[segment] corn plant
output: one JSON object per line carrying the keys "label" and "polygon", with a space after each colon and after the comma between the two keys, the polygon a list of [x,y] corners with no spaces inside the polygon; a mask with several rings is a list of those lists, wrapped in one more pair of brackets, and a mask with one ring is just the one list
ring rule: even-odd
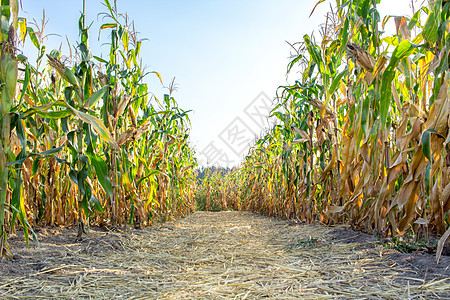
{"label": "corn plant", "polygon": [[[17,217],[24,228],[24,233],[28,245],[29,225],[26,218],[24,201],[24,197],[22,189],[23,179],[20,168],[12,168],[15,161],[23,159],[26,155],[26,144],[24,127],[16,106],[15,99],[17,95],[18,75],[18,69],[19,59],[16,54],[17,50],[17,31],[24,32],[25,20],[18,17],[18,1],[4,1],[2,3],[1,18],[2,22],[0,36],[1,51],[0,64],[1,105],[0,114],[0,231],[0,256],[11,256],[11,252],[7,243],[7,232],[13,229]],[[11,140],[11,130],[15,131],[15,140]],[[23,35],[19,34],[19,39],[23,40]]]}

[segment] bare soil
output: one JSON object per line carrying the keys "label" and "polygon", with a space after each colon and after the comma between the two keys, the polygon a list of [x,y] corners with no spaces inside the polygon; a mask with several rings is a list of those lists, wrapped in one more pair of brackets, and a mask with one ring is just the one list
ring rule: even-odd
{"label": "bare soil", "polygon": [[39,236],[40,248],[32,244],[28,250],[21,236],[13,236],[8,239],[14,255],[14,260],[1,260],[0,265],[0,298],[7,299],[239,299],[450,299],[450,257],[442,256],[439,265],[435,261],[435,256],[424,251],[404,254],[384,246],[373,236],[349,230],[341,226],[332,228],[319,225],[294,225],[286,221],[247,212],[197,212],[183,219],[139,230],[130,228],[113,231],[93,227],[82,242],[75,242],[76,228],[40,228],[36,231]]}

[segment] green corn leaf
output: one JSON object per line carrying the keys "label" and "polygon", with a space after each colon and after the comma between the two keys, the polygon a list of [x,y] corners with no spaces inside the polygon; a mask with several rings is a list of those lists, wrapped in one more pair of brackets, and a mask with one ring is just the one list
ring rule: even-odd
{"label": "green corn leaf", "polygon": [[62,145],[62,146],[41,152],[40,153],[32,154],[34,156],[38,156],[42,157],[50,155],[56,153],[60,151],[64,148],[64,145]]}
{"label": "green corn leaf", "polygon": [[417,46],[413,44],[409,41],[408,40],[404,40],[397,46],[392,55],[391,59],[390,64],[394,64],[397,65],[400,60],[412,54],[415,49]]}
{"label": "green corn leaf", "polygon": [[435,43],[438,37],[438,29],[440,24],[441,14],[442,0],[436,0],[434,4],[434,8],[433,9],[430,13],[424,27],[422,34],[424,38],[428,43],[433,44]]}
{"label": "green corn leaf", "polygon": [[40,111],[36,111],[36,114],[44,118],[53,119],[62,119],[71,115],[73,115],[73,113],[70,109],[65,109],[65,110],[46,112]]}
{"label": "green corn leaf", "polygon": [[392,97],[392,93],[391,86],[395,76],[395,72],[400,60],[412,54],[416,47],[415,45],[411,44],[411,42],[407,40],[404,40],[397,46],[393,53],[389,64],[382,76],[381,90],[380,101],[380,118],[382,126],[385,127],[388,113],[390,106]]}
{"label": "green corn leaf", "polygon": [[422,147],[422,151],[426,158],[430,161],[431,161],[431,130],[426,130],[422,135],[421,141]]}
{"label": "green corn leaf", "polygon": [[69,177],[76,185],[80,184],[78,182],[78,179],[75,171],[74,170],[70,170],[69,173]]}
{"label": "green corn leaf", "polygon": [[110,12],[111,17],[113,18],[116,23],[119,23],[117,19],[115,18],[115,14],[109,1],[110,0],[104,0],[104,1],[108,8]]}
{"label": "green corn leaf", "polygon": [[410,20],[408,24],[408,28],[411,30],[419,23],[420,26],[420,15],[422,12],[421,10],[417,10],[413,16]]}
{"label": "green corn leaf", "polygon": [[[38,240],[38,236],[37,235],[30,224],[29,223],[26,218],[23,218],[23,224],[22,224],[24,228],[24,235],[26,242],[27,247],[29,248],[29,242],[28,244],[29,239],[29,235],[28,231],[30,231],[32,234],[33,239],[35,243],[38,247],[40,250],[40,245]],[[10,206],[11,210],[13,210],[15,213],[20,215],[20,210],[13,206]],[[40,217],[39,221],[41,219]]]}
{"label": "green corn leaf", "polygon": [[40,46],[39,41],[37,37],[35,32],[34,32],[33,28],[29,27],[27,27],[27,32],[34,46],[38,49],[40,49]]}
{"label": "green corn leaf", "polygon": [[371,4],[372,1],[370,0],[361,0],[357,6],[357,14],[364,20],[368,20],[369,16],[369,11]]}
{"label": "green corn leaf", "polygon": [[100,213],[104,213],[104,210],[100,202],[96,197],[92,195],[89,202],[90,202],[91,206],[97,211]]}
{"label": "green corn leaf", "polygon": [[86,102],[85,107],[88,108],[89,108],[95,105],[104,95],[107,91],[108,90],[108,86],[105,86],[100,89],[92,94]]}
{"label": "green corn leaf", "polygon": [[367,130],[367,121],[369,117],[370,104],[370,100],[368,96],[363,99],[363,103],[361,113],[360,128],[360,132],[358,141],[360,141],[360,137],[361,139],[364,132],[365,134]]}
{"label": "green corn leaf", "polygon": [[340,41],[341,39],[340,46],[338,56],[338,57],[342,57],[342,55],[345,50],[346,49],[349,35],[349,29],[348,31],[349,25],[349,20],[347,17],[344,22],[343,30],[341,31],[342,35],[341,37],[340,35]]}
{"label": "green corn leaf", "polygon": [[426,41],[433,45],[435,41],[436,41],[438,36],[437,31],[438,25],[439,25],[437,16],[436,16],[434,12],[432,11],[428,18],[423,31],[422,34]]}
{"label": "green corn leaf", "polygon": [[64,145],[62,146],[48,150],[38,153],[31,153],[25,157],[19,160],[14,161],[10,162],[7,163],[7,166],[20,165],[24,162],[27,158],[35,156],[43,157],[48,156],[52,154],[56,153],[62,150],[64,146]]}
{"label": "green corn leaf", "polygon": [[125,47],[125,52],[128,52],[129,42],[129,34],[127,29],[125,26],[124,31],[122,35],[122,42],[124,49]]}
{"label": "green corn leaf", "polygon": [[86,184],[86,181],[88,174],[87,166],[85,164],[81,170],[77,172],[76,177],[77,175],[78,188],[79,188],[82,195],[85,196],[86,196],[86,188],[85,183],[88,187],[88,184]]}
{"label": "green corn leaf", "polygon": [[426,168],[425,175],[425,187],[427,195],[431,194],[430,193],[431,181],[431,165],[432,167],[431,161],[429,161]]}
{"label": "green corn leaf", "polygon": [[428,160],[431,161],[432,156],[431,149],[431,134],[435,134],[438,137],[442,139],[445,139],[445,137],[440,134],[433,129],[428,129],[423,133],[421,138],[422,150],[423,153]]}
{"label": "green corn leaf", "polygon": [[97,56],[93,56],[93,58],[102,63],[108,64],[106,63],[109,63],[105,60]]}
{"label": "green corn leaf", "polygon": [[[89,201],[88,201],[86,196],[83,193],[82,201],[78,204],[81,204],[81,206],[85,215],[89,217],[91,214],[91,210],[89,206]],[[84,192],[84,188],[83,186],[83,190]]]}
{"label": "green corn leaf", "polygon": [[152,170],[149,175],[146,176],[139,179],[136,183],[136,185],[137,187],[142,184],[142,182],[150,177],[151,177],[156,174],[160,173],[160,171],[156,170]]}
{"label": "green corn leaf", "polygon": [[21,118],[24,119],[25,119],[36,113],[43,113],[54,106],[61,106],[66,107],[65,103],[62,101],[61,101],[58,100],[53,102],[39,106],[33,107],[29,109],[22,113]]}
{"label": "green corn leaf", "polygon": [[139,63],[138,65],[137,57],[135,49],[132,49],[130,52],[133,60],[134,66],[139,68]]}
{"label": "green corn leaf", "polygon": [[36,158],[33,162],[32,169],[32,176],[34,176],[37,172],[40,166],[40,158]]}
{"label": "green corn leaf", "polygon": [[20,201],[22,189],[22,185],[23,181],[20,177],[14,180],[14,185],[13,192],[11,196],[11,206],[15,208],[15,210],[13,210],[13,214],[11,222],[12,226],[13,226],[16,220],[17,216],[21,214],[20,205]]}
{"label": "green corn leaf", "polygon": [[26,155],[26,148],[27,142],[25,132],[25,130],[23,126],[22,120],[18,118],[16,124],[16,130],[17,136],[21,145],[21,153],[24,155]]}
{"label": "green corn leaf", "polygon": [[308,51],[311,56],[312,60],[318,65],[321,73],[324,73],[324,66],[322,58],[319,50],[316,45],[312,43],[308,35],[305,35],[304,38],[305,43],[307,47]]}
{"label": "green corn leaf", "polygon": [[329,90],[328,95],[331,96],[333,95],[337,88],[340,83],[341,83],[342,77],[346,75],[347,73],[347,66],[343,71],[336,76],[332,82],[332,83]]}
{"label": "green corn leaf", "polygon": [[120,149],[119,145],[117,143],[110,132],[109,131],[102,122],[101,120],[93,116],[80,111],[76,109],[69,105],[67,106],[73,111],[76,116],[84,122],[90,124],[95,132],[107,142],[116,150]]}
{"label": "green corn leaf", "polygon": [[301,55],[299,55],[292,60],[288,65],[287,72],[288,73],[290,72],[294,65],[302,59],[303,59],[303,55],[299,54]]}
{"label": "green corn leaf", "polygon": [[23,81],[22,92],[20,98],[21,102],[26,93],[31,80],[31,67],[28,65],[26,65],[26,67]]}
{"label": "green corn leaf", "polygon": [[113,195],[113,190],[111,181],[110,181],[108,168],[106,162],[93,152],[89,153],[88,151],[87,156],[88,156],[92,166],[94,166],[95,171],[98,179],[100,183],[104,190],[110,198],[111,200]]}
{"label": "green corn leaf", "polygon": [[14,222],[17,216],[19,220],[23,227],[25,240],[28,248],[30,243],[28,243],[29,237],[28,227],[26,223],[26,218],[25,203],[23,195],[23,180],[20,174],[14,181],[14,189],[11,198],[11,206],[15,208],[13,211],[13,217],[11,223],[11,227],[14,227]]}

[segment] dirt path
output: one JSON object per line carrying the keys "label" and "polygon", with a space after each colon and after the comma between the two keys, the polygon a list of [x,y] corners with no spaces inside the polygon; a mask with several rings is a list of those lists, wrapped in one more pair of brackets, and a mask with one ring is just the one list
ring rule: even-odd
{"label": "dirt path", "polygon": [[38,249],[25,250],[21,237],[13,237],[10,242],[16,255],[14,261],[1,261],[0,266],[0,298],[91,299],[249,299],[341,299],[345,298],[358,299],[450,299],[450,257],[444,257],[439,265],[434,264],[434,256],[422,253],[411,255],[401,254],[382,246],[371,236],[342,229],[303,225],[293,226],[285,221],[245,212],[221,212],[217,213],[197,212],[184,219],[141,230],[128,230],[124,232],[109,232],[99,229],[92,229],[90,236],[80,243],[74,243],[74,229],[41,229],[39,233],[41,241],[41,255]]}

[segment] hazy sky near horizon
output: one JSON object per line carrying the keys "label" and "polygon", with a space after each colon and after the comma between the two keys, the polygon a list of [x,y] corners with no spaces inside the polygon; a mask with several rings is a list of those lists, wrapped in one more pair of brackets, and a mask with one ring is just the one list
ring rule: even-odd
{"label": "hazy sky near horizon", "polygon": [[[193,1],[171,0],[150,0],[146,1],[130,0],[117,0],[119,12],[126,12],[134,22],[141,38],[149,39],[143,45],[141,55],[148,71],[158,71],[167,87],[174,76],[179,89],[173,96],[184,110],[193,110],[190,114],[192,124],[191,139],[201,163],[217,164],[220,158],[229,160],[229,164],[237,164],[249,148],[244,140],[233,139],[230,135],[231,131],[247,130],[247,134],[257,135],[263,126],[254,112],[263,112],[263,107],[274,98],[278,87],[287,83],[286,70],[291,50],[288,44],[300,41],[305,34],[318,33],[319,25],[323,23],[331,1],[322,2],[311,17],[309,16],[317,0],[281,0],[275,1],[263,0]],[[63,46],[63,55],[67,55],[66,36],[73,45],[78,39],[78,21],[82,7],[82,0],[67,0],[63,1],[49,0],[22,0],[23,10],[19,13],[29,21],[40,20],[44,8],[48,22],[45,33],[52,34],[45,43],[48,51]],[[91,49],[94,55],[107,54],[109,48],[100,44],[107,41],[108,33],[102,33],[101,42],[98,41],[98,29],[102,22],[97,13],[107,11],[101,0],[86,0],[87,22],[93,22],[90,38]],[[387,1],[383,0],[380,7],[381,14],[410,15],[410,0]],[[146,78],[151,92],[160,99],[167,91],[152,74]],[[25,47],[25,56],[36,57],[32,47]],[[295,73],[288,78],[290,82],[295,80]],[[392,19],[389,26],[395,26]]]}

